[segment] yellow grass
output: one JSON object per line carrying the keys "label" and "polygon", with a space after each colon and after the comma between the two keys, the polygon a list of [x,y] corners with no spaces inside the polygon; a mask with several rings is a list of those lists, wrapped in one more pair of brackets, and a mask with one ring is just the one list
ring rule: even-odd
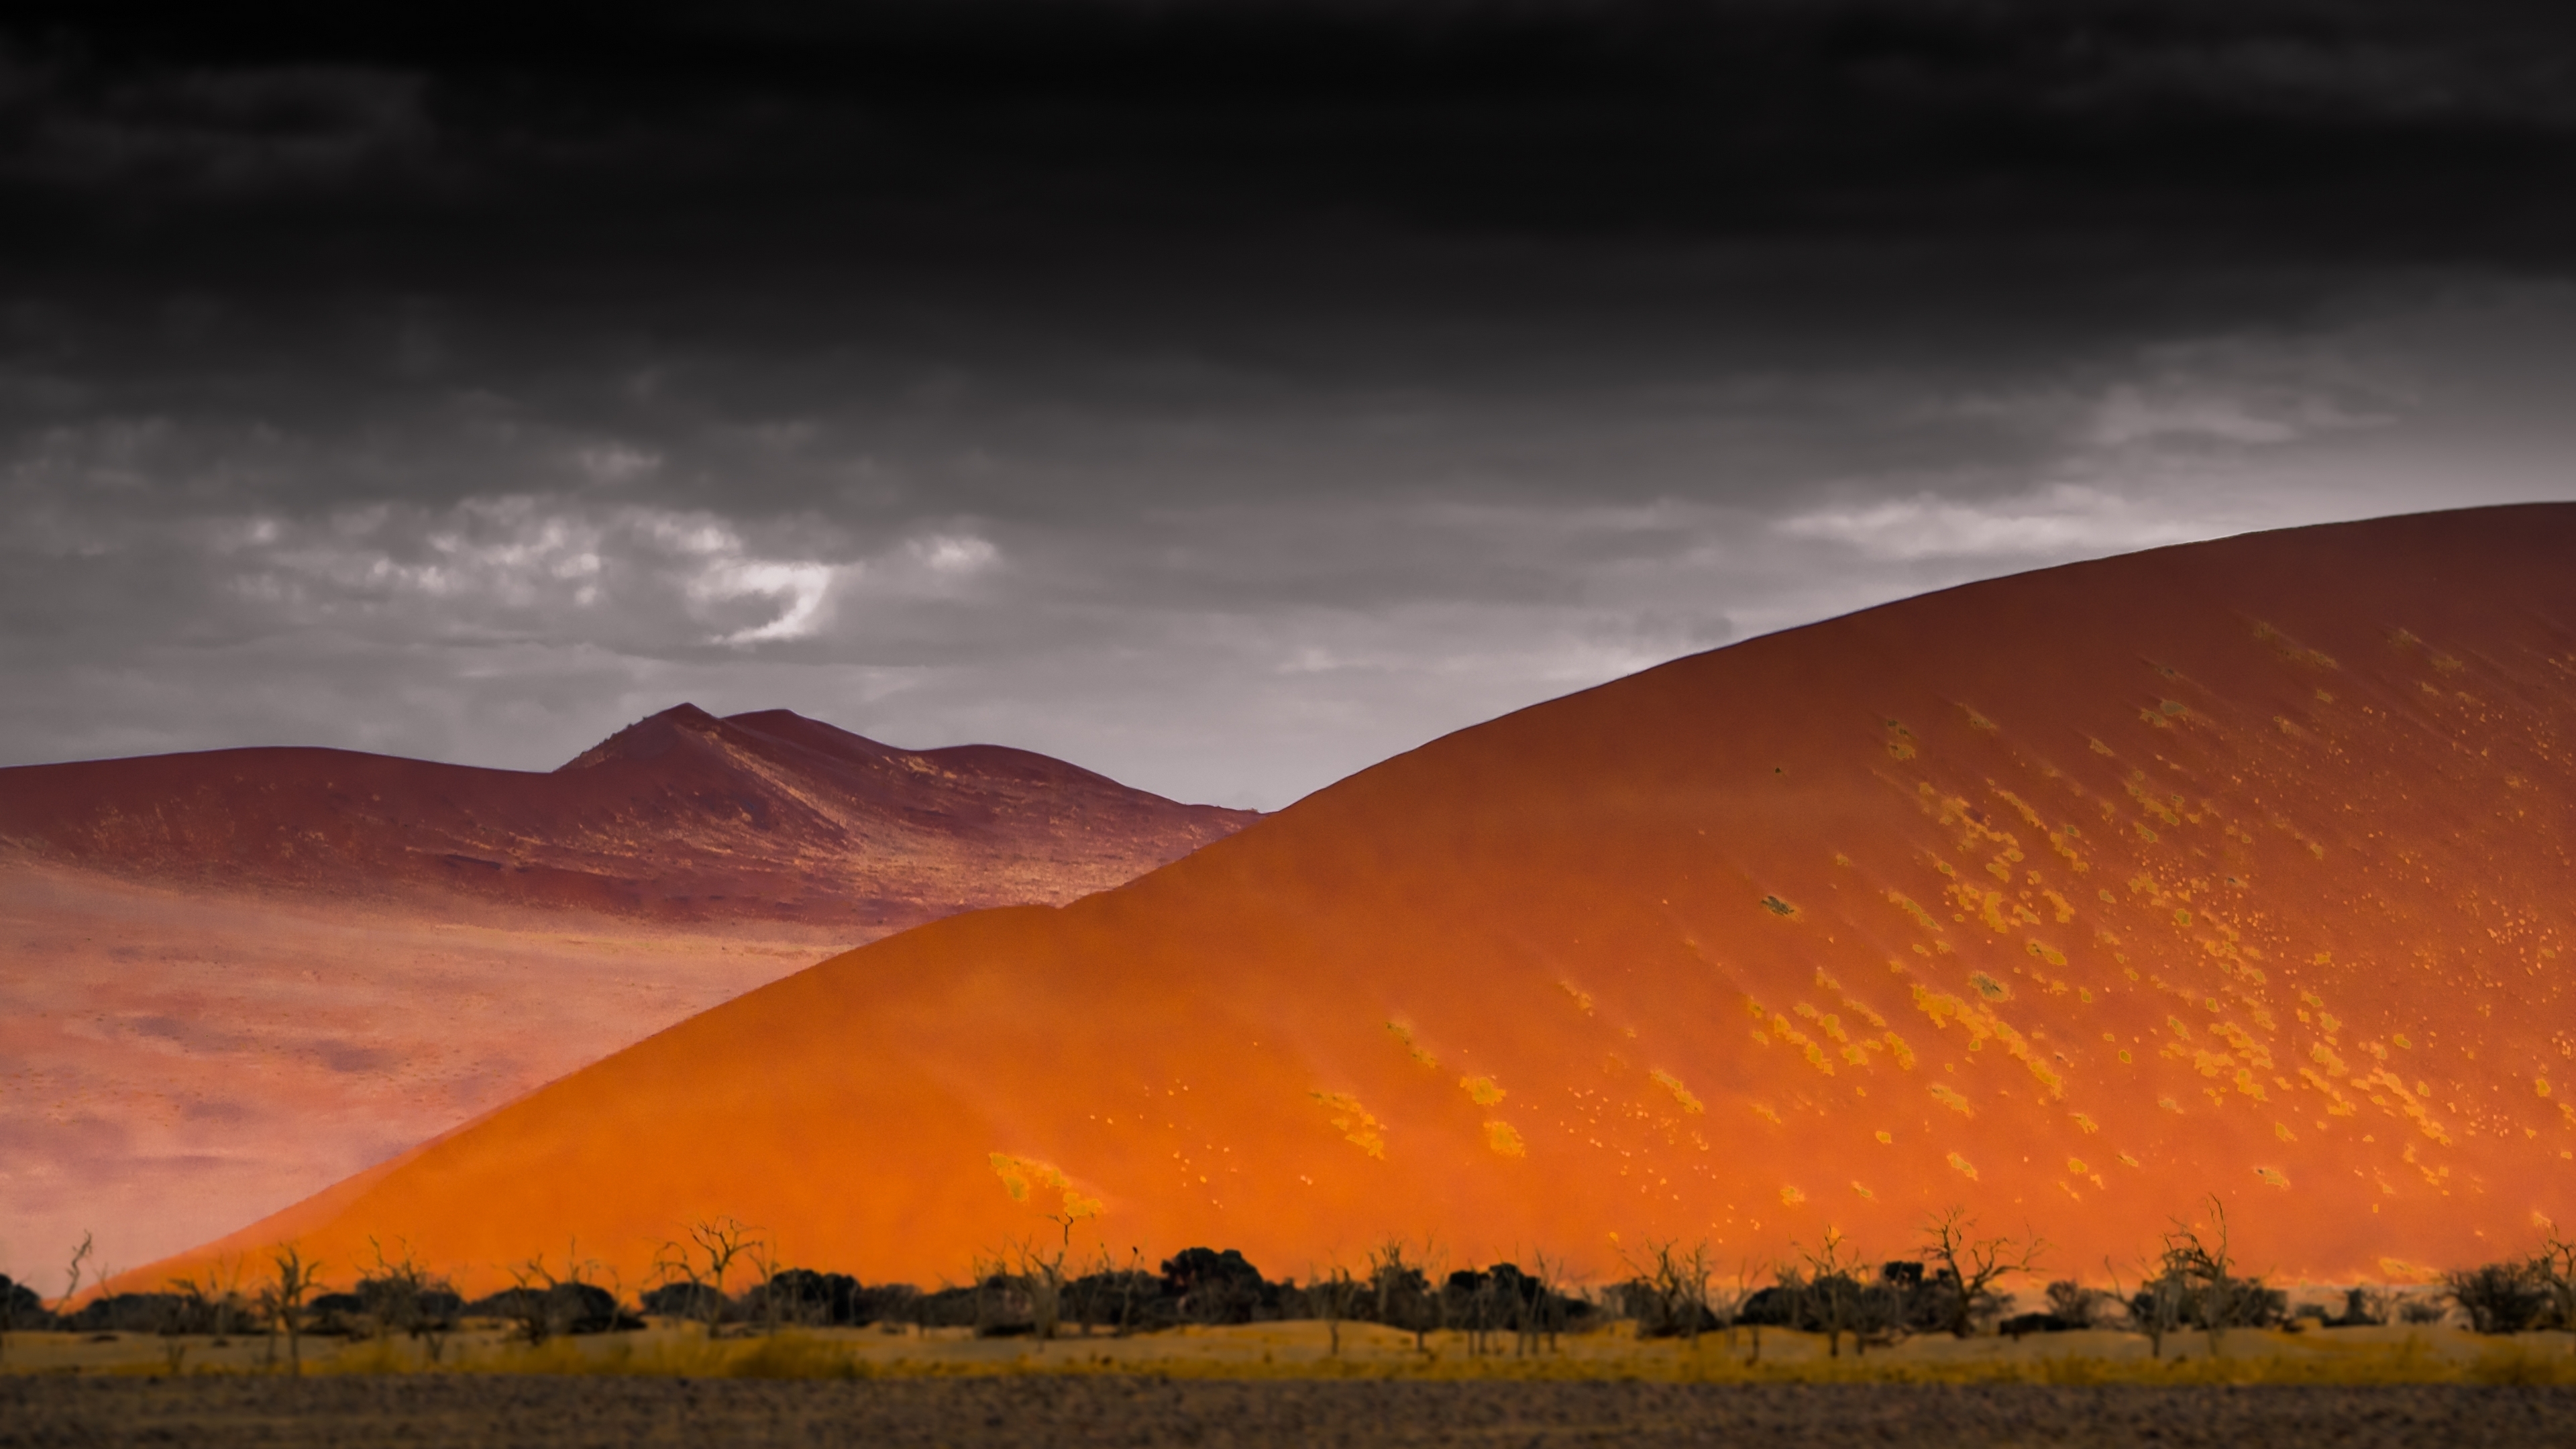
{"label": "yellow grass", "polygon": [[[776,1378],[1029,1374],[1127,1374],[1227,1378],[1395,1378],[1468,1381],[1586,1379],[1713,1383],[2354,1384],[2397,1383],[2576,1384],[2576,1336],[2551,1332],[2488,1340],[2451,1328],[2391,1327],[2286,1332],[2234,1330],[2213,1351],[2205,1334],[2171,1334],[2159,1360],[2141,1335],[2104,1331],[1963,1340],[1927,1336],[1865,1354],[1828,1355],[1821,1336],[1764,1329],[1757,1357],[1750,1330],[1687,1341],[1640,1341],[1622,1327],[1563,1337],[1556,1351],[1516,1357],[1505,1334],[1497,1354],[1471,1354],[1463,1334],[1433,1334],[1419,1351],[1411,1335],[1368,1324],[1344,1325],[1337,1355],[1322,1323],[1298,1322],[1170,1331],[1127,1338],[975,1339],[958,1330],[810,1329],[709,1339],[697,1325],[662,1324],[639,1332],[555,1340],[530,1348],[489,1327],[456,1334],[435,1365],[414,1341],[305,1342],[305,1372],[319,1374],[438,1372]],[[100,1342],[77,1334],[11,1334],[2,1373],[168,1374],[170,1340],[135,1333]],[[271,1373],[265,1341],[254,1336],[219,1348],[206,1339],[185,1340],[182,1373]]]}

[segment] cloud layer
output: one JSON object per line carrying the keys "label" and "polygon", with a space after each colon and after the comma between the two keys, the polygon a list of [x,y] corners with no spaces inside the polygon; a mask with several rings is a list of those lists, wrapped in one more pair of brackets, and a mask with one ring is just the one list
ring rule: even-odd
{"label": "cloud layer", "polygon": [[677,698],[724,710],[785,704],[908,745],[999,739],[1187,798],[1272,806],[1442,731],[1682,653],[1974,576],[2251,528],[2477,501],[2568,496],[2576,222],[2562,179],[2576,122],[2552,69],[2570,22],[2527,5],[2077,5],[892,5],[823,18],[763,9],[660,10],[607,32],[465,4],[420,22],[83,8],[0,33],[0,668],[0,761],[291,740],[544,768]]}

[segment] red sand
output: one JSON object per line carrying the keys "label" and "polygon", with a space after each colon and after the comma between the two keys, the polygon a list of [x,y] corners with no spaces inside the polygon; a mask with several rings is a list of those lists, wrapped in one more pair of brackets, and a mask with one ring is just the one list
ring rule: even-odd
{"label": "red sand", "polygon": [[175,886],[321,896],[336,901],[471,901],[640,915],[667,922],[802,921],[860,940],[968,908],[1070,899],[1123,881],[1242,827],[1255,813],[1177,804],[1040,755],[986,745],[904,752],[781,710],[715,718],[685,704],[637,723],[550,774],[488,770],[324,749],[248,749],[0,770],[0,843],[52,861]]}
{"label": "red sand", "polygon": [[2249,1267],[2308,1278],[2396,1275],[2524,1247],[2542,1215],[2576,1227],[2576,1016],[2563,996],[2576,900],[2576,507],[2543,505],[2290,531],[2087,563],[1961,588],[1697,656],[1459,733],[1365,772],[1136,883],[1062,907],[983,911],[876,943],[727,1003],[217,1247],[288,1238],[343,1266],[367,1232],[407,1237],[475,1282],[571,1236],[637,1281],[655,1244],[698,1215],[731,1213],[766,1229],[787,1260],[885,1278],[932,1279],[1072,1211],[1074,1247],[1236,1245],[1271,1273],[1301,1273],[1389,1233],[1432,1234],[1459,1257],[1553,1249],[1598,1272],[1649,1236],[1703,1237],[1756,1263],[1838,1225],[1873,1257],[1903,1252],[1927,1211],[1961,1202],[1995,1228],[2037,1227],[2065,1274],[2129,1263],[2204,1192],[2225,1194]]}
{"label": "red sand", "polygon": [[117,1266],[159,1257],[268,1213],[706,1008],[897,927],[970,906],[1069,899],[1126,879],[1233,829],[1250,814],[1176,805],[1039,756],[992,748],[899,752],[779,711],[720,722],[684,706],[627,730],[554,775],[487,771],[322,750],[252,750],[0,771],[0,1271],[47,1276],[84,1229]]}

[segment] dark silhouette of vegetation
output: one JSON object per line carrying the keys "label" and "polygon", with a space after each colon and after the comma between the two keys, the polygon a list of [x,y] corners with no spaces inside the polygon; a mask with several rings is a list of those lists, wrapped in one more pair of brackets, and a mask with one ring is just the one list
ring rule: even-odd
{"label": "dark silhouette of vegetation", "polygon": [[[85,1231],[82,1241],[73,1251],[68,1261],[65,1290],[52,1309],[53,1316],[58,1319],[68,1316],[72,1299],[77,1295],[87,1261],[94,1253],[94,1235]],[[98,1275],[103,1281],[105,1274]]]}
{"label": "dark silhouette of vegetation", "polygon": [[1412,1332],[1417,1351],[1424,1349],[1427,1334],[1439,1327],[1437,1306],[1424,1265],[1406,1261],[1406,1247],[1401,1239],[1390,1238],[1372,1251],[1370,1279],[1376,1306],[1375,1322]]}
{"label": "dark silhouette of vegetation", "polygon": [[4,1363],[9,1332],[20,1330],[36,1331],[52,1327],[54,1319],[40,1295],[5,1275],[0,1275],[0,1363]]}
{"label": "dark silhouette of vegetation", "polygon": [[381,1339],[401,1334],[420,1344],[429,1363],[440,1363],[447,1338],[464,1312],[464,1303],[451,1282],[425,1268],[408,1242],[401,1242],[399,1254],[389,1259],[380,1241],[369,1238],[373,1259],[368,1275],[359,1280],[353,1297],[366,1325]]}
{"label": "dark silhouette of vegetation", "polygon": [[[2532,1254],[2446,1273],[2440,1294],[2407,1294],[2364,1285],[2289,1317],[2286,1296],[2237,1263],[2224,1202],[2211,1197],[2196,1220],[2175,1219],[2132,1291],[2113,1271],[2108,1292],[2070,1278],[2050,1281],[2037,1311],[2015,1313],[2003,1281],[2034,1269],[2046,1245],[2033,1235],[1986,1236],[1956,1207],[1923,1225],[1924,1258],[1870,1262],[1836,1230],[1771,1269],[1762,1287],[1748,1261],[1721,1290],[1706,1242],[1648,1241],[1623,1257],[1630,1275],[1600,1292],[1565,1290],[1563,1262],[1539,1253],[1528,1270],[1511,1261],[1450,1266],[1399,1238],[1375,1246],[1363,1276],[1337,1264],[1303,1282],[1269,1280],[1238,1249],[1190,1246],[1144,1271],[1139,1250],[1121,1267],[1104,1249],[1078,1274],[1054,1241],[1010,1244],[961,1285],[867,1284],[848,1274],[778,1264],[760,1235],[729,1218],[702,1222],[660,1255],[665,1280],[641,1295],[641,1312],[704,1324],[711,1337],[723,1326],[964,1328],[979,1336],[1036,1338],[1296,1319],[1323,1321],[1335,1356],[1348,1323],[1374,1323],[1406,1333],[1427,1354],[1433,1333],[1452,1333],[1469,1356],[1497,1354],[1507,1331],[1519,1356],[1554,1351],[1561,1333],[1623,1319],[1642,1338],[1702,1339],[1723,1332],[1731,1352],[1748,1329],[1755,1364],[1765,1325],[1821,1335],[1828,1358],[1897,1344],[1910,1334],[2051,1333],[2119,1325],[2147,1335],[2156,1358],[2176,1329],[2204,1331],[2215,1353],[2232,1327],[2335,1328],[2438,1320],[2455,1307],[2480,1334],[2576,1328],[2576,1245],[2550,1232]],[[573,1248],[503,1267],[512,1286],[468,1303],[405,1242],[391,1252],[371,1238],[371,1260],[348,1291],[324,1291],[319,1270],[292,1242],[271,1249],[256,1291],[244,1297],[238,1259],[169,1281],[165,1292],[99,1294],[72,1310],[95,1251],[86,1239],[68,1260],[64,1295],[51,1305],[33,1289],[0,1276],[0,1352],[9,1332],[36,1329],[160,1336],[171,1373],[183,1373],[190,1340],[259,1324],[269,1335],[268,1364],[300,1374],[303,1337],[410,1338],[432,1366],[466,1319],[507,1319],[523,1342],[641,1328],[642,1320]],[[758,1274],[737,1296],[725,1290],[747,1259]]]}
{"label": "dark silhouette of vegetation", "polygon": [[1636,1256],[1622,1255],[1633,1276],[1613,1291],[1620,1310],[1635,1322],[1639,1338],[1685,1337],[1695,1350],[1701,1333],[1723,1327],[1711,1310],[1709,1285],[1712,1275],[1705,1240],[1685,1250],[1675,1241],[1647,1240]]}
{"label": "dark silhouette of vegetation", "polygon": [[1341,1324],[1351,1316],[1361,1288],[1346,1268],[1336,1263],[1325,1275],[1311,1276],[1306,1296],[1309,1312],[1327,1325],[1328,1356],[1338,1357],[1341,1349]]}
{"label": "dark silhouette of vegetation", "polygon": [[1967,1338],[1981,1321],[2000,1316],[2008,1306],[2008,1296],[1998,1293],[1995,1286],[2007,1277],[2033,1271],[2047,1244],[2035,1235],[1978,1237],[1977,1222],[1956,1205],[1923,1225],[1925,1261],[1934,1268],[1932,1289],[1945,1310],[1943,1327],[1956,1337]]}
{"label": "dark silhouette of vegetation", "polygon": [[737,1262],[762,1250],[764,1243],[757,1231],[728,1216],[701,1220],[691,1225],[682,1239],[664,1243],[656,1256],[655,1269],[666,1285],[684,1285],[691,1290],[689,1299],[703,1307],[705,1331],[710,1340],[717,1336],[732,1304],[723,1285]]}
{"label": "dark silhouette of vegetation", "polygon": [[[1858,1329],[1863,1319],[1868,1291],[1856,1275],[1862,1267],[1859,1256],[1837,1230],[1828,1227],[1817,1249],[1799,1249],[1806,1268],[1806,1317],[1827,1335],[1828,1357],[1839,1358],[1843,1334]],[[1855,1355],[1864,1351],[1856,1341]]]}
{"label": "dark silhouette of vegetation", "polygon": [[596,1334],[643,1326],[640,1319],[625,1311],[614,1293],[587,1280],[586,1275],[597,1271],[597,1263],[579,1258],[576,1245],[568,1245],[561,1273],[551,1270],[543,1253],[503,1268],[513,1287],[464,1306],[466,1315],[509,1319],[519,1324],[519,1336],[533,1346],[554,1337]]}
{"label": "dark silhouette of vegetation", "polygon": [[1159,1264],[1164,1281],[1164,1296],[1174,1302],[1183,1321],[1208,1325],[1250,1323],[1266,1309],[1274,1316],[1279,1305],[1277,1290],[1237,1250],[1190,1247]]}
{"label": "dark silhouette of vegetation", "polygon": [[258,1292],[259,1315],[271,1326],[270,1357],[274,1363],[274,1333],[282,1329],[287,1336],[290,1372],[300,1376],[300,1348],[307,1312],[305,1298],[318,1283],[320,1263],[306,1261],[295,1244],[281,1244],[270,1252],[271,1276]]}
{"label": "dark silhouette of vegetation", "polygon": [[[2466,1314],[2472,1331],[2483,1334],[2506,1334],[2539,1329],[2576,1329],[2576,1243],[2561,1238],[2552,1230],[2545,1235],[2538,1250],[2529,1256],[2445,1272],[2440,1296]],[[2425,1310],[2439,1305],[2426,1303]]]}
{"label": "dark silhouette of vegetation", "polygon": [[2509,1334],[2540,1327],[2553,1316],[2551,1298],[2528,1261],[2506,1261],[2445,1273],[2444,1294],[2468,1316],[2473,1331],[2482,1334]]}

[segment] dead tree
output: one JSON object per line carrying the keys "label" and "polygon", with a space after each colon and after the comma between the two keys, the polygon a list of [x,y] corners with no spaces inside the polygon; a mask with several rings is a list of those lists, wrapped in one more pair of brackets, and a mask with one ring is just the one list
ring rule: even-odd
{"label": "dead tree", "polygon": [[1762,1324],[1757,1320],[1746,1320],[1743,1310],[1751,1301],[1755,1292],[1753,1285],[1754,1268],[1750,1258],[1739,1259],[1739,1266],[1730,1295],[1729,1347],[1733,1347],[1733,1324],[1742,1323],[1750,1330],[1750,1353],[1745,1361],[1748,1367],[1760,1361]]}
{"label": "dead tree", "polygon": [[2554,1326],[2562,1330],[2576,1330],[2576,1242],[2561,1238],[2553,1229],[2544,1235],[2541,1247],[2531,1260],[2535,1275],[2550,1300]]}
{"label": "dead tree", "polygon": [[513,1284],[509,1297],[513,1316],[519,1320],[521,1337],[532,1346],[542,1344],[550,1335],[553,1325],[552,1296],[557,1280],[546,1265],[543,1253],[526,1260],[503,1266],[503,1271]]}
{"label": "dead tree", "polygon": [[724,1281],[736,1262],[766,1246],[756,1231],[729,1216],[702,1220],[689,1226],[685,1241],[665,1242],[656,1256],[655,1269],[666,1283],[686,1283],[691,1289],[690,1299],[704,1317],[707,1336],[711,1341],[718,1336],[726,1300]]}
{"label": "dead tree", "polygon": [[2228,1223],[2222,1201],[2214,1195],[2206,1199],[2213,1218],[2208,1238],[2196,1226],[2177,1218],[2165,1238],[2165,1260],[2168,1277],[2200,1283],[2200,1316],[2213,1355],[2220,1350],[2225,1328],[2235,1316],[2241,1284],[2233,1274]]}
{"label": "dead tree", "polygon": [[380,1339],[400,1332],[421,1345],[430,1364],[440,1363],[446,1338],[453,1325],[451,1315],[440,1308],[435,1299],[454,1293],[450,1284],[424,1267],[408,1240],[400,1241],[400,1256],[389,1259],[377,1238],[368,1238],[373,1260],[359,1286],[361,1299],[373,1317]]}
{"label": "dead tree", "polygon": [[[1121,1276],[1121,1301],[1118,1327],[1114,1336],[1123,1339],[1133,1332],[1133,1315],[1136,1283],[1142,1277],[1141,1248],[1131,1244],[1131,1254],[1128,1268]],[[1107,1252],[1104,1246],[1103,1261],[1108,1262]]]}
{"label": "dead tree", "polygon": [[303,1326],[306,1295],[319,1283],[320,1262],[305,1262],[296,1243],[279,1244],[271,1250],[271,1276],[259,1292],[259,1309],[274,1331],[282,1328],[288,1340],[290,1372],[300,1377],[300,1338]]}
{"label": "dead tree", "polygon": [[783,1290],[779,1278],[783,1263],[774,1245],[764,1240],[750,1245],[745,1252],[759,1280],[759,1320],[761,1329],[766,1336],[775,1337],[781,1328],[786,1311],[782,1304]]}
{"label": "dead tree", "polygon": [[1949,1307],[1947,1330],[1960,1339],[1970,1336],[1981,1310],[2000,1306],[2001,1297],[1993,1286],[2009,1275],[2034,1271],[2047,1243],[2026,1231],[2020,1239],[2007,1236],[1980,1238],[1975,1235],[1976,1220],[1967,1217],[1963,1208],[1954,1206],[1923,1226],[1925,1256],[1937,1261],[1953,1297]]}
{"label": "dead tree", "polygon": [[1862,1352],[1857,1322],[1861,1286],[1853,1273],[1863,1262],[1840,1232],[1828,1226],[1817,1250],[1798,1249],[1808,1268],[1808,1295],[1813,1313],[1828,1337],[1829,1357],[1839,1358],[1841,1335],[1848,1329],[1854,1332],[1856,1354]]}
{"label": "dead tree", "polygon": [[2136,1295],[2126,1295],[2120,1285],[2117,1271],[2106,1256],[2104,1265],[2115,1295],[2124,1298],[2132,1326],[2150,1339],[2151,1358],[2160,1359],[2163,1342],[2181,1323],[2188,1283],[2164,1260],[2140,1265],[2140,1286]]}
{"label": "dead tree", "polygon": [[58,1318],[68,1311],[70,1301],[77,1293],[85,1265],[93,1250],[92,1234],[85,1232],[81,1244],[72,1252],[68,1265],[66,1289],[52,1309],[47,1310],[42,1299],[33,1290],[0,1277],[0,1303],[0,1355],[5,1355],[6,1337],[14,1325],[19,1303],[32,1301],[39,1313],[49,1313]]}
{"label": "dead tree", "polygon": [[1409,1330],[1414,1334],[1416,1351],[1427,1351],[1426,1338],[1432,1327],[1433,1296],[1430,1290],[1426,1264],[1407,1261],[1404,1240],[1391,1237],[1371,1252],[1371,1285],[1376,1295],[1378,1322]]}
{"label": "dead tree", "polygon": [[1533,1266],[1526,1279],[1526,1304],[1523,1317],[1528,1324],[1527,1343],[1534,1350],[1540,1347],[1543,1334],[1545,1351],[1556,1352],[1562,1324],[1563,1295],[1560,1287],[1564,1272],[1563,1259],[1551,1259],[1545,1252],[1533,1251]]}
{"label": "dead tree", "polygon": [[1340,1329],[1357,1294],[1357,1286],[1347,1268],[1336,1263],[1326,1274],[1316,1275],[1311,1270],[1307,1298],[1312,1309],[1326,1323],[1328,1334],[1328,1356],[1338,1357],[1341,1344]]}
{"label": "dead tree", "polygon": [[[77,1294],[84,1272],[84,1267],[94,1250],[93,1235],[85,1230],[82,1241],[74,1250],[67,1264],[65,1291],[52,1310],[55,1317],[62,1318],[69,1315],[71,1301]],[[102,1285],[106,1275],[102,1272],[94,1276]]]}
{"label": "dead tree", "polygon": [[1687,1335],[1692,1352],[1696,1353],[1703,1329],[1710,1320],[1710,1282],[1713,1275],[1708,1243],[1703,1239],[1695,1242],[1689,1251],[1675,1256],[1673,1266],[1682,1291],[1681,1297],[1687,1318]]}
{"label": "dead tree", "polygon": [[1034,1335],[1041,1343],[1053,1340],[1057,1335],[1063,1308],[1065,1282],[1063,1249],[1043,1250],[1032,1242],[1018,1241],[1009,1246],[1016,1263],[1014,1275],[1029,1304]]}
{"label": "dead tree", "polygon": [[239,1313],[245,1308],[240,1291],[240,1279],[245,1264],[237,1254],[222,1254],[197,1277],[175,1281],[183,1285],[180,1291],[204,1303],[215,1347],[227,1346]]}

